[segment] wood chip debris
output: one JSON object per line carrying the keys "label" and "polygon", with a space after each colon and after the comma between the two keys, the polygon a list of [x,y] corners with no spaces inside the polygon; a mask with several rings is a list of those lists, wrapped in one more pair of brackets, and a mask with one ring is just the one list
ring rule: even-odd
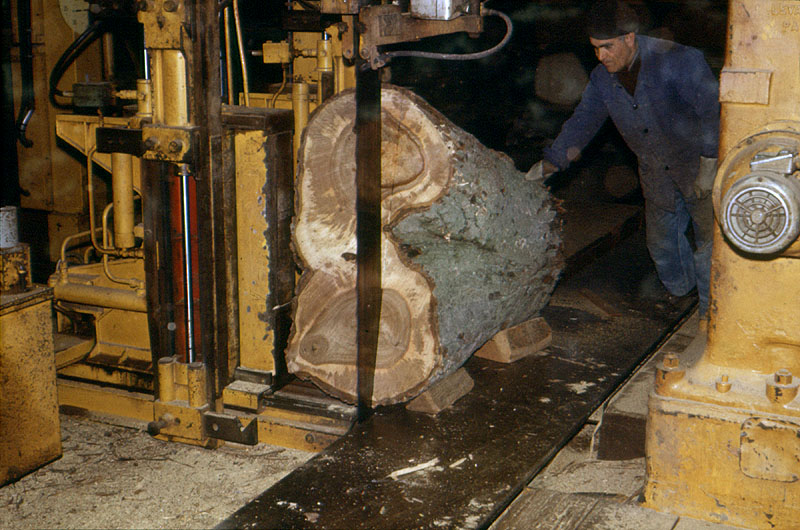
{"label": "wood chip debris", "polygon": [[429,461],[415,466],[403,468],[390,473],[387,477],[396,480],[400,477],[409,474],[417,472],[435,466],[439,463],[439,458],[437,457]]}
{"label": "wood chip debris", "polygon": [[465,457],[456,461],[449,465],[449,468],[456,468],[466,461],[468,459]]}

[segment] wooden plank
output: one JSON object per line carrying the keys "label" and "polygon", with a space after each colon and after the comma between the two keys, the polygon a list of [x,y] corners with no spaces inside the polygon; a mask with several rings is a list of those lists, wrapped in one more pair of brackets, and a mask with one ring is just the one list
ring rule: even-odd
{"label": "wooden plank", "polygon": [[672,530],[679,517],[670,514],[657,512],[634,504],[622,504],[600,499],[583,520],[576,526],[574,530]]}
{"label": "wooden plank", "polygon": [[694,340],[703,341],[703,337],[697,339],[698,319],[696,314],[686,320],[681,327],[632,377],[625,387],[611,397],[603,411],[597,434],[597,458],[603,460],[623,460],[643,457],[645,453],[645,431],[648,412],[648,398],[653,386],[656,365],[664,354],[669,353],[677,355],[684,364],[691,364],[691,352],[698,349],[700,345],[690,348]]}
{"label": "wooden plank", "polygon": [[414,399],[405,406],[408,410],[430,414],[437,414],[450,406],[470,391],[474,386],[474,381],[463,367],[441,380]]}
{"label": "wooden plank", "polygon": [[502,330],[480,348],[475,354],[476,356],[497,362],[510,363],[542,350],[549,346],[552,341],[552,330],[543,317],[538,317],[509,328]]}
{"label": "wooden plank", "polygon": [[592,509],[598,501],[590,496],[580,496],[540,489],[527,489],[516,499],[504,514],[495,521],[489,530],[554,530],[559,529],[568,530],[575,529]]}

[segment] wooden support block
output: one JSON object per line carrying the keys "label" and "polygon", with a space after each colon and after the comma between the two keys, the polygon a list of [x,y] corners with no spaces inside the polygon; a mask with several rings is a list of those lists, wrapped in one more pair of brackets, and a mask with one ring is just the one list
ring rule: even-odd
{"label": "wooden support block", "polygon": [[436,383],[407,404],[406,408],[411,411],[422,412],[430,414],[436,414],[443,410],[468,393],[474,387],[474,382],[463,367]]}
{"label": "wooden support block", "polygon": [[552,340],[552,330],[543,317],[537,317],[513,327],[502,330],[480,348],[475,354],[476,356],[497,362],[510,363],[537,352],[549,346]]}

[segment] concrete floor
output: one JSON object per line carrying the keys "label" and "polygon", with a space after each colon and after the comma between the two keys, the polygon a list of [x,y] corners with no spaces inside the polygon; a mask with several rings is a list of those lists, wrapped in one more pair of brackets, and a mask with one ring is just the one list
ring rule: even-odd
{"label": "concrete floor", "polygon": [[[61,415],[64,457],[0,489],[0,528],[16,529],[87,528],[211,528],[311,457],[310,453],[261,444],[254,447],[227,445],[216,451],[157,441],[136,426],[123,427],[80,417]],[[529,485],[492,526],[492,530],[529,529],[583,529],[594,528],[652,530],[684,530],[733,528],[679,516],[655,512],[638,505],[645,478],[644,458],[608,461],[596,459],[598,426],[602,420],[602,409],[592,419]],[[647,386],[634,376],[625,388],[609,400],[622,399],[628,404],[646,398]],[[697,319],[689,318],[678,333],[688,335],[696,333]]]}

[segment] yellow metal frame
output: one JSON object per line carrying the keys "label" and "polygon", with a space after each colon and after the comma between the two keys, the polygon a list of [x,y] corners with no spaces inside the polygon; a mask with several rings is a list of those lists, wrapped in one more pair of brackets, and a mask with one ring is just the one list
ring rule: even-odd
{"label": "yellow metal frame", "polygon": [[[183,46],[187,12],[184,3],[150,0],[137,16],[143,26],[150,64],[151,80],[139,80],[136,90],[115,92],[115,96],[137,101],[137,114],[130,118],[58,115],[56,134],[88,157],[89,179],[93,162],[111,173],[114,203],[104,211],[101,243],[93,231],[73,235],[64,246],[89,238],[96,252],[103,255],[103,262],[69,267],[62,248],[62,265],[50,279],[59,306],[94,317],[96,340],[59,338],[60,350],[56,355],[59,375],[59,398],[62,405],[99,414],[147,422],[160,439],[213,447],[221,443],[203,430],[204,414],[212,411],[240,415],[243,422],[258,421],[258,440],[312,451],[320,450],[349,429],[349,421],[262,405],[260,398],[270,389],[267,385],[236,380],[225,388],[221,402],[214,403],[208,392],[204,364],[183,364],[168,356],[153,366],[149,341],[142,249],[135,247],[143,229],[136,226],[132,207],[135,191],[141,189],[141,163],[131,155],[97,153],[96,132],[99,127],[141,128],[145,152],[141,158],[181,163],[192,143],[188,98],[190,51]],[[268,235],[272,229],[265,215],[269,176],[264,153],[267,137],[263,131],[236,131],[233,136],[235,167],[238,253],[239,357],[235,365],[253,376],[274,374],[274,332],[263,319],[270,290]],[[247,94],[251,105],[295,109],[295,152],[310,112],[322,101],[321,79],[333,77],[334,93],[355,86],[355,69],[344,65],[338,25],[328,29],[331,39],[323,39],[321,33],[292,33],[292,43],[264,44],[264,60],[292,64],[294,78],[272,94]],[[109,230],[106,222],[112,207],[114,215],[113,230]],[[88,200],[93,200],[91,180]]]}
{"label": "yellow metal frame", "polygon": [[55,368],[53,360],[53,339],[51,315],[52,292],[46,288],[37,285],[27,292],[13,295],[0,294],[0,401],[2,405],[0,411],[0,485],[13,481],[62,455],[59,415],[56,399]]}
{"label": "yellow metal frame", "polygon": [[[710,316],[707,339],[694,342],[687,353],[697,361],[683,365],[674,357],[666,357],[658,368],[654,393],[650,397],[646,447],[647,479],[644,493],[645,505],[655,509],[748,528],[795,528],[800,520],[800,402],[797,398],[800,369],[800,321],[797,317],[797,304],[800,299],[800,264],[797,242],[779,256],[749,256],[730,245],[717,225],[713,244]],[[759,150],[784,144],[800,152],[800,107],[797,102],[796,80],[800,77],[800,32],[796,31],[796,15],[785,9],[786,3],[778,0],[748,0],[730,3],[727,60],[721,78],[721,162],[713,194],[718,217],[720,198],[732,184],[750,172],[749,162]]]}

